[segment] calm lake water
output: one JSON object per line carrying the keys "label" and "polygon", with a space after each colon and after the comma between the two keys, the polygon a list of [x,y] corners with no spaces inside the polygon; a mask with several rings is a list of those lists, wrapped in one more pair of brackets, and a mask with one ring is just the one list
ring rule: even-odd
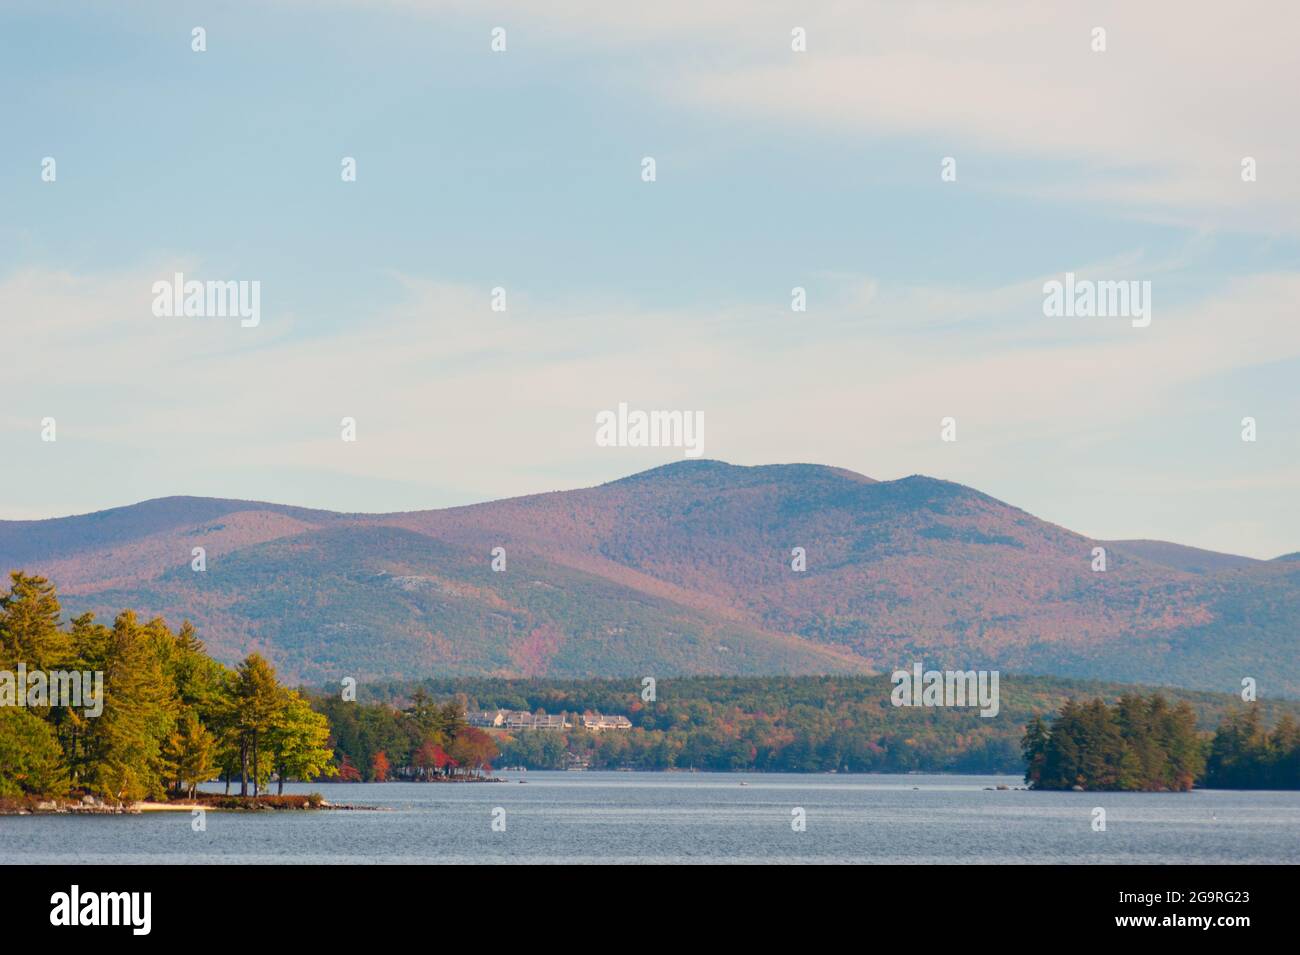
{"label": "calm lake water", "polygon": [[[329,801],[383,807],[383,812],[207,813],[207,832],[193,832],[188,813],[153,813],[134,816],[0,817],[0,863],[462,863],[863,862],[890,863],[1300,863],[1300,793],[1201,791],[1185,794],[1108,794],[984,791],[985,786],[1021,784],[1016,776],[687,774],[530,772],[504,774],[509,781],[497,784],[319,784],[286,786],[286,792],[321,791]],[[1092,831],[1092,808],[1106,809],[1107,832]],[[806,810],[806,832],[790,827],[794,807]],[[492,831],[493,809],[505,809],[505,832]]]}

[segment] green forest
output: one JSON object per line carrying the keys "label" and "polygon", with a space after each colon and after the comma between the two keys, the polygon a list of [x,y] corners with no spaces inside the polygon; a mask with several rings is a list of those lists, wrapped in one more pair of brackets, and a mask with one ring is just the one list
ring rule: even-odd
{"label": "green forest", "polygon": [[1163,695],[1127,693],[1110,706],[1099,697],[1086,702],[1067,701],[1050,724],[1037,717],[1029,723],[1022,741],[1026,781],[1035,789],[1063,789],[1137,791],[1186,791],[1197,785],[1208,788],[1245,789],[1300,789],[1300,725],[1291,713],[1283,713],[1270,733],[1263,728],[1259,706],[1250,703],[1225,714],[1211,739],[1196,731],[1196,715],[1186,701],[1171,705]]}
{"label": "green forest", "polygon": [[1026,764],[1025,779],[1034,789],[1067,789],[1149,791],[1188,791],[1205,770],[1205,742],[1196,730],[1196,715],[1185,701],[1172,706],[1160,695],[1126,694],[1110,707],[1100,697],[1084,703],[1068,700],[1049,725],[1037,717],[1028,724],[1022,744]]}
{"label": "green forest", "polygon": [[1232,714],[1220,724],[1210,745],[1207,757],[1204,785],[1210,788],[1241,789],[1300,789],[1300,723],[1290,714],[1282,716],[1270,732],[1264,729],[1258,708],[1252,705]]}

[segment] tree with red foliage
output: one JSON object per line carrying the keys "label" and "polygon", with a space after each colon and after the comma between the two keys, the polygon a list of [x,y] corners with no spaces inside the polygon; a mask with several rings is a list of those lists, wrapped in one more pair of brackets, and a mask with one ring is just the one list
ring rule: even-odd
{"label": "tree with red foliage", "polygon": [[418,748],[412,758],[413,765],[421,771],[422,775],[428,776],[438,774],[450,767],[454,767],[457,763],[433,739],[426,739],[424,743]]}
{"label": "tree with red foliage", "polygon": [[498,756],[498,749],[490,734],[478,728],[468,726],[461,729],[453,739],[450,749],[450,754],[463,769],[476,773],[491,771],[491,762]]}
{"label": "tree with red foliage", "polygon": [[339,769],[339,782],[361,782],[362,778],[361,773],[346,754],[344,754]]}
{"label": "tree with red foliage", "polygon": [[389,761],[384,751],[380,750],[374,754],[371,761],[370,774],[371,781],[378,782],[383,782],[387,780],[390,767]]}

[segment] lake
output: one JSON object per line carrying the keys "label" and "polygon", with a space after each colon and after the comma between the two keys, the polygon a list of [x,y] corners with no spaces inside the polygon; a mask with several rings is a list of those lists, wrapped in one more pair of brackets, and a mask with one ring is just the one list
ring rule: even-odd
{"label": "lake", "polygon": [[[885,863],[1300,863],[1300,792],[1199,791],[1183,794],[986,791],[984,787],[1022,785],[1019,777],[958,775],[820,775],[584,772],[503,773],[508,782],[493,784],[297,784],[285,792],[321,792],[329,801],[384,807],[384,812],[208,813],[206,832],[193,832],[190,814],[165,812],[128,816],[52,816],[0,817],[0,863],[471,863],[860,862]],[[1106,832],[1092,831],[1093,807],[1106,809]],[[792,831],[792,809],[806,812],[806,831]],[[493,831],[494,808],[504,809],[505,831]]]}

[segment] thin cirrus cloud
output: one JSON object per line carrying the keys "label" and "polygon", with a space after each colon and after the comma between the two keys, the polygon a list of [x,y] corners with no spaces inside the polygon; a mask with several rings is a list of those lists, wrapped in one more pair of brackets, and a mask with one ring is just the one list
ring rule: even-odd
{"label": "thin cirrus cloud", "polygon": [[[582,40],[614,51],[637,49],[642,56],[623,68],[653,94],[721,116],[769,119],[789,130],[927,138],[950,155],[963,150],[1031,156],[1073,165],[1068,182],[1003,180],[987,186],[1065,199],[1102,198],[1147,214],[1178,214],[1178,221],[1293,233],[1300,218],[1300,181],[1286,172],[1300,149],[1300,128],[1283,118],[1300,113],[1300,92],[1292,38],[1300,27],[1300,9],[1279,0],[1255,5],[1224,31],[1220,4],[1099,2],[1080,7],[1032,2],[950,4],[871,2],[855,4],[727,3],[610,4],[571,0],[549,4],[507,3],[494,6],[490,19],[519,28],[520,42],[539,31],[547,42]],[[487,16],[470,3],[406,0],[396,7],[431,15]],[[1243,189],[1239,166],[1246,155],[1257,159],[1259,180]],[[799,26],[807,32],[808,54],[791,57],[789,32]],[[1092,29],[1106,29],[1107,50],[1092,52]],[[361,1],[361,6],[393,6],[385,0]]]}

